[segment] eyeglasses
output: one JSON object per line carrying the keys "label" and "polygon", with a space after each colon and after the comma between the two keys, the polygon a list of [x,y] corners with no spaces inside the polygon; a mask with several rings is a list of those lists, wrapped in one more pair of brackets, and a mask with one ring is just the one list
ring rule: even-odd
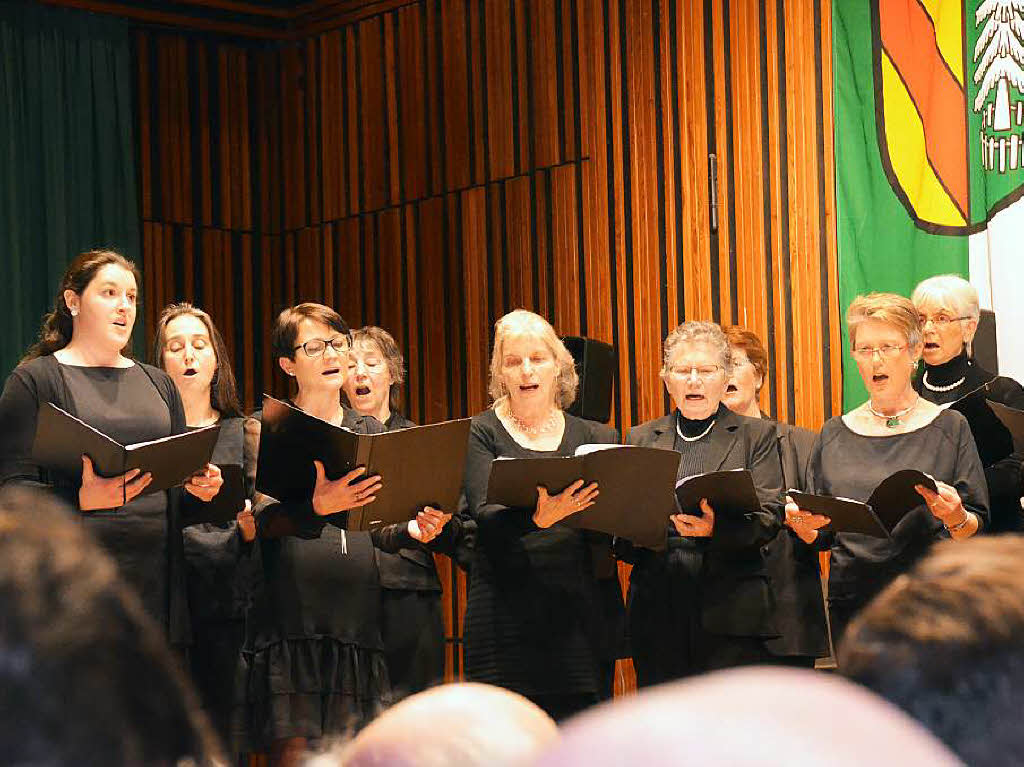
{"label": "eyeglasses", "polygon": [[928,317],[924,315],[919,315],[919,320],[922,328],[930,322],[937,328],[943,328],[954,322],[971,319],[972,318],[966,316],[950,317],[944,315],[940,315],[933,317]]}
{"label": "eyeglasses", "polygon": [[674,377],[679,378],[686,378],[690,376],[695,372],[698,378],[703,381],[709,380],[723,370],[722,366],[716,365],[689,366],[683,365],[677,365],[669,369],[669,374]]}
{"label": "eyeglasses", "polygon": [[350,356],[348,367],[349,371],[356,371],[360,364],[370,374],[375,374],[384,370],[386,366],[385,361],[377,358],[366,359],[362,358],[354,358]]}
{"label": "eyeglasses", "polygon": [[314,358],[322,356],[326,351],[328,345],[341,355],[347,355],[350,350],[349,340],[344,336],[337,336],[329,340],[319,339],[311,339],[301,345],[293,347],[293,351],[297,350],[301,348],[309,358]]}
{"label": "eyeglasses", "polygon": [[892,345],[888,344],[880,347],[863,347],[852,349],[852,355],[857,358],[864,361],[871,360],[877,352],[883,359],[891,359],[896,357],[908,347],[905,345]]}

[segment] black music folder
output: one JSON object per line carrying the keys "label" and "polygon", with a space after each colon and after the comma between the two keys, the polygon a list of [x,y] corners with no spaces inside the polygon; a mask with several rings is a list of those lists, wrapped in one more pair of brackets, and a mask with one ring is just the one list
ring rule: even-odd
{"label": "black music folder", "polygon": [[34,460],[41,465],[70,477],[80,478],[82,473],[82,454],[89,455],[97,475],[105,477],[114,477],[136,468],[152,474],[152,480],[142,494],[158,492],[179,485],[210,462],[220,429],[218,424],[155,440],[127,445],[122,444],[51,403],[47,403],[40,407],[32,453]]}
{"label": "black music folder", "polygon": [[544,486],[550,494],[559,493],[580,478],[587,484],[598,482],[599,493],[593,506],[571,515],[559,523],[572,528],[594,530],[629,540],[637,545],[661,551],[666,545],[668,517],[676,511],[672,491],[680,459],[676,451],[653,448],[614,445],[582,446],[573,457],[546,457],[523,459],[499,459],[492,461],[486,502],[516,508],[536,508],[537,486]]}
{"label": "black music folder", "polygon": [[705,473],[684,478],[676,484],[676,495],[680,510],[684,513],[695,516],[704,516],[699,504],[702,498],[707,499],[716,516],[741,516],[761,509],[761,502],[757,495],[750,470],[745,469],[732,469]]}
{"label": "black music folder", "polygon": [[461,419],[378,434],[359,434],[315,417],[288,403],[265,395],[257,472],[256,489],[282,502],[302,502],[311,500],[315,484],[314,458],[323,462],[327,479],[337,479],[361,465],[368,469],[358,480],[375,475],[381,476],[382,486],[372,504],[348,510],[345,528],[352,530],[371,530],[379,526],[412,520],[423,506],[432,506],[450,513],[456,511],[461,491],[470,424],[470,419]]}
{"label": "black music folder", "polygon": [[246,499],[244,467],[237,464],[218,465],[222,474],[223,484],[217,495],[207,503],[187,494],[182,509],[182,527],[201,523],[224,524],[235,521],[238,513],[244,509]]}
{"label": "black music folder", "polygon": [[825,531],[866,534],[876,537],[890,537],[891,532],[907,513],[925,503],[924,498],[914,489],[918,484],[937,492],[937,485],[932,477],[918,470],[905,469],[896,472],[885,479],[875,488],[867,502],[861,502],[851,499],[815,495],[793,490],[787,491],[791,498],[803,510],[830,517],[831,523],[821,529]]}
{"label": "black music folder", "polygon": [[1010,433],[1013,441],[1014,451],[1018,453],[1024,453],[1024,411],[1016,409],[992,400],[987,400],[985,402]]}

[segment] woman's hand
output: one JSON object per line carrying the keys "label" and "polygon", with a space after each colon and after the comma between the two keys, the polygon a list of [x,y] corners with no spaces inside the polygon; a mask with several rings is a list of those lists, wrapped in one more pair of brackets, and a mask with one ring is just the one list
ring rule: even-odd
{"label": "woman's hand", "polygon": [[223,478],[220,468],[213,464],[207,464],[205,468],[195,473],[186,481],[184,486],[185,490],[195,497],[205,502],[212,500],[219,492],[223,484]]}
{"label": "woman's hand", "polygon": [[244,542],[249,543],[255,540],[256,534],[256,527],[251,501],[246,499],[244,508],[236,516],[239,534]]}
{"label": "woman's hand", "polygon": [[408,531],[411,537],[421,543],[427,544],[439,535],[452,516],[442,510],[426,506],[418,513],[416,518],[408,522]]}
{"label": "woman's hand", "polygon": [[537,506],[532,518],[537,527],[545,529],[569,516],[593,505],[599,493],[597,483],[592,483],[583,488],[584,480],[580,479],[570,485],[557,495],[549,495],[546,489],[542,486],[537,486],[538,496]]}
{"label": "woman's hand", "polygon": [[713,533],[715,518],[713,509],[706,498],[702,498],[699,504],[704,516],[698,516],[682,513],[670,515],[670,519],[679,535],[687,537],[711,537]]}
{"label": "woman's hand", "polygon": [[977,518],[964,509],[961,498],[955,488],[943,482],[936,481],[938,493],[922,485],[915,486],[915,490],[923,497],[931,513],[942,522],[953,537],[958,538],[969,537],[977,532],[978,526]]}
{"label": "woman's hand", "polygon": [[152,480],[151,473],[142,474],[140,469],[132,469],[122,475],[110,478],[104,478],[95,474],[93,463],[89,457],[83,454],[82,484],[79,493],[79,510],[90,511],[117,508],[133,500],[142,493]]}
{"label": "woman's hand", "polygon": [[323,463],[318,460],[313,460],[316,473],[316,481],[312,501],[314,513],[320,516],[324,516],[367,505],[375,500],[375,494],[383,486],[380,477],[375,475],[359,481],[354,481],[365,473],[365,467],[358,467],[336,480],[327,480]]}
{"label": "woman's hand", "polygon": [[819,529],[831,522],[830,518],[824,515],[816,514],[800,509],[791,497],[787,495],[785,509],[785,525],[791,529],[802,541],[809,544],[814,542],[817,538]]}

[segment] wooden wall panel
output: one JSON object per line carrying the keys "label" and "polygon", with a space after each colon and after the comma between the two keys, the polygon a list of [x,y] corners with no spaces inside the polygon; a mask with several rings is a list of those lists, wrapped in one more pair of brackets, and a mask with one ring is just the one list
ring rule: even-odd
{"label": "wooden wall panel", "polygon": [[[248,407],[265,391],[284,393],[286,382],[266,352],[268,328],[277,309],[300,300],[321,300],[336,306],[352,324],[377,323],[391,331],[408,355],[405,401],[409,415],[420,423],[473,414],[488,406],[486,386],[492,323],[520,305],[548,316],[561,333],[586,335],[613,343],[618,353],[613,422],[622,432],[670,407],[658,376],[661,340],[683,319],[706,319],[746,325],[762,336],[770,356],[761,408],[780,419],[814,427],[838,410],[840,401],[832,159],[830,0],[413,0],[364,9],[339,24],[319,17],[317,31],[283,44],[260,45],[152,31],[139,33],[140,162],[148,318],[153,319],[165,302],[188,297],[204,303],[226,331]],[[444,564],[450,674],[460,674],[459,630],[466,582]],[[617,691],[632,689],[629,663],[619,666]]]}

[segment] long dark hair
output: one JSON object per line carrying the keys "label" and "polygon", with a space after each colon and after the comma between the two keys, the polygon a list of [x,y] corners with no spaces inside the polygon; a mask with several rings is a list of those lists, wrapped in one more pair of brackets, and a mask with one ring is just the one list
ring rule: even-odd
{"label": "long dark hair", "polygon": [[53,310],[44,316],[38,339],[27,351],[21,362],[26,362],[35,358],[49,355],[67,346],[72,339],[73,327],[72,316],[64,298],[64,292],[69,289],[79,295],[83,293],[101,268],[109,264],[117,265],[133,274],[137,286],[141,286],[141,276],[134,263],[116,251],[104,249],[81,252],[68,266],[62,278],[56,297]]}
{"label": "long dark hair", "polygon": [[168,305],[162,312],[155,331],[152,359],[154,364],[164,370],[164,359],[163,354],[166,341],[166,328],[171,321],[183,315],[190,315],[200,320],[205,326],[212,342],[217,364],[210,386],[211,406],[224,418],[242,416],[242,411],[237,392],[236,382],[224,340],[209,314],[187,302]]}

